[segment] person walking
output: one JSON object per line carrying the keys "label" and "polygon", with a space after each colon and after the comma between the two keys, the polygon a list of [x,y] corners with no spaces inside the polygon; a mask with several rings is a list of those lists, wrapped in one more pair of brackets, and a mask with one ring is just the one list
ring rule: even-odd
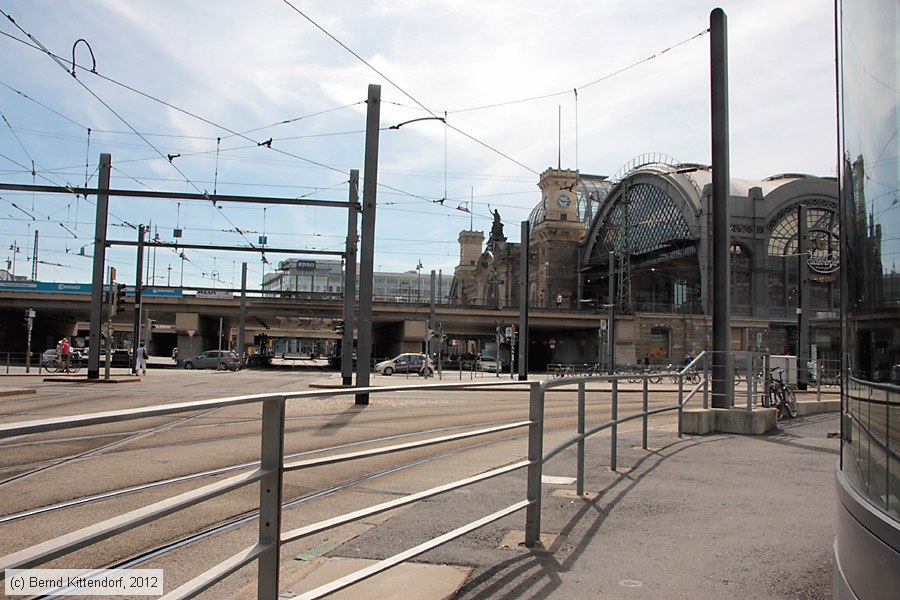
{"label": "person walking", "polygon": [[135,361],[135,375],[139,375],[142,374],[146,376],[147,368],[147,362],[149,358],[149,354],[145,346],[144,342],[141,342],[136,354]]}

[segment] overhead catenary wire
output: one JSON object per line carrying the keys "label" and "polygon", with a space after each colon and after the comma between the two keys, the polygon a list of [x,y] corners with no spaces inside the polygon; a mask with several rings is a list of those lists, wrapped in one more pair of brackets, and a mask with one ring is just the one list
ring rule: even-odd
{"label": "overhead catenary wire", "polygon": [[[437,114],[422,103],[389,77],[363,58],[357,53],[307,15],[288,0],[281,0],[288,6],[340,46],[373,71],[383,78],[395,88],[436,119],[443,120]],[[458,133],[536,175],[538,172],[496,148],[479,139],[444,121],[445,127],[449,127]]]}
{"label": "overhead catenary wire", "polygon": [[690,42],[708,33],[708,28],[692,36],[655,53],[584,84],[563,90],[513,100],[497,102],[489,104],[454,110],[448,110],[448,114],[458,114],[484,110],[568,95],[574,89],[577,97],[577,92],[600,83],[652,60],[672,50]]}
{"label": "overhead catenary wire", "polygon": [[[257,146],[264,146],[283,155],[323,168],[344,173],[340,169],[320,163],[273,146],[271,141],[262,144],[248,137],[242,133],[233,130],[203,117],[160,99],[150,94],[106,76],[92,68],[89,72],[94,75],[123,88],[138,94],[146,98],[159,103],[208,124],[223,130],[231,134],[229,137],[237,136],[252,142]],[[537,172],[519,162],[487,144],[454,127],[452,128],[477,143],[523,167],[531,172],[536,174]],[[32,45],[20,39],[5,32],[0,32],[0,35],[4,35],[27,46],[37,49],[50,54],[59,62],[62,58],[51,54],[46,48],[39,45]],[[426,197],[401,190],[397,188],[389,188],[396,192],[418,198],[424,201],[431,202],[435,200]],[[319,134],[319,136],[324,135],[342,135],[359,133],[358,132],[343,132],[332,134]],[[176,170],[181,174],[184,179],[193,185],[193,182],[189,179],[176,167]],[[354,106],[365,101],[342,106],[332,110]],[[299,139],[307,136],[298,136],[291,138],[284,138],[285,140],[292,139]],[[132,133],[141,137],[142,133],[135,131],[132,127]],[[159,150],[154,148],[160,158],[165,158]],[[430,113],[431,111],[422,105],[421,109]],[[153,134],[145,134],[142,138],[146,141],[146,137]],[[209,139],[207,138],[198,138],[194,136],[190,139]],[[146,159],[132,159],[132,161],[139,160],[148,160]],[[383,183],[379,183],[379,187],[384,187]],[[27,35],[27,32],[19,28]],[[191,154],[203,154],[202,152]]]}

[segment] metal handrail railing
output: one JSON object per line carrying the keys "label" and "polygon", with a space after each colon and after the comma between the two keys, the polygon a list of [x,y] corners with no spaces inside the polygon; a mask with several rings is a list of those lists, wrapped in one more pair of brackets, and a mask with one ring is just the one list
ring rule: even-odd
{"label": "metal handrail railing", "polygon": [[[577,443],[578,494],[584,494],[584,445],[586,438],[611,428],[610,465],[614,471],[617,467],[618,424],[643,418],[643,448],[647,448],[648,419],[651,415],[678,410],[678,433],[681,437],[682,406],[705,384],[702,380],[685,399],[682,378],[703,358],[702,354],[680,372],[678,404],[649,409],[647,378],[655,374],[642,374],[642,411],[620,417],[618,413],[619,382],[636,374],[589,376],[531,382],[501,381],[427,384],[406,386],[351,388],[237,396],[0,425],[0,439],[29,434],[262,402],[260,466],[256,469],[140,508],[0,558],[0,579],[7,569],[33,567],[235,489],[259,482],[259,531],[257,543],[220,562],[162,597],[168,600],[192,598],[250,563],[257,563],[258,599],[275,600],[278,595],[279,565],[281,545],[349,523],[518,470],[527,469],[526,498],[493,513],[300,596],[304,600],[310,600],[328,595],[520,510],[526,509],[525,542],[528,547],[539,544],[541,497],[541,476],[545,462]],[[526,386],[530,391],[528,419],[432,438],[366,450],[284,463],[285,404],[288,400],[423,390],[455,390]],[[517,429],[528,427],[528,458],[502,467],[284,532],[281,531],[282,479],[285,472],[367,458]],[[578,433],[551,449],[543,451],[545,391],[566,385],[578,385]],[[585,396],[587,383],[611,381],[611,418],[587,430],[585,423]]]}
{"label": "metal handrail railing", "polygon": [[[570,377],[546,380],[531,388],[531,421],[540,425],[541,432],[530,432],[528,461],[529,467],[527,496],[529,503],[526,516],[525,545],[530,547],[539,544],[540,520],[540,485],[543,464],[573,445],[577,445],[576,459],[577,463],[576,485],[578,495],[584,494],[584,443],[587,438],[607,429],[611,429],[610,444],[610,470],[617,470],[618,425],[642,417],[642,449],[648,449],[648,421],[650,415],[678,410],[678,437],[682,437],[682,416],[684,405],[698,390],[706,386],[708,370],[704,369],[704,375],[685,400],[683,387],[684,379],[701,360],[706,365],[706,353],[702,353],[678,373],[678,404],[650,409],[648,379],[659,375],[655,373],[636,373]],[[564,440],[548,451],[543,451],[542,436],[544,396],[550,388],[578,385],[578,430],[576,434]],[[609,419],[591,428],[586,430],[585,415],[586,384],[592,382],[611,382],[611,414]],[[640,378],[642,382],[642,411],[622,417],[618,415],[619,381]]]}
{"label": "metal handrail railing", "polygon": [[[246,565],[256,561],[258,565],[258,597],[277,598],[278,566],[281,544],[309,535],[309,531],[295,530],[284,534],[280,531],[282,477],[284,472],[342,461],[358,459],[480,436],[532,425],[531,421],[519,421],[456,434],[330,457],[284,463],[284,407],[287,400],[344,396],[364,392],[375,394],[406,391],[537,385],[529,382],[492,381],[445,384],[338,389],[238,396],[65,417],[59,417],[0,425],[0,439],[35,433],[74,428],[261,402],[263,406],[260,468],[125,513],[0,558],[0,578],[4,577],[7,569],[30,568],[199,503],[256,482],[260,482],[260,529],[258,543],[234,555],[164,596],[169,599],[193,597]],[[521,468],[529,464],[525,461],[516,464],[370,508],[366,514],[376,514],[390,509],[387,504],[400,506]],[[328,528],[365,517],[360,511],[332,519]],[[322,524],[314,524],[315,531],[324,530]],[[526,507],[524,501],[511,512]]]}

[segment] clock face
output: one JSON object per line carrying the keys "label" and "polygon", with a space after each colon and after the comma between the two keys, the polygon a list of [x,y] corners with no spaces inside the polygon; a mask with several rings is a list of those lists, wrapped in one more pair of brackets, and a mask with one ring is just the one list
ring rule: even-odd
{"label": "clock face", "polygon": [[545,210],[549,208],[549,196],[545,195],[543,200],[544,208]]}
{"label": "clock face", "polygon": [[567,208],[570,204],[570,199],[567,195],[563,194],[559,194],[557,198],[557,203],[560,208]]}

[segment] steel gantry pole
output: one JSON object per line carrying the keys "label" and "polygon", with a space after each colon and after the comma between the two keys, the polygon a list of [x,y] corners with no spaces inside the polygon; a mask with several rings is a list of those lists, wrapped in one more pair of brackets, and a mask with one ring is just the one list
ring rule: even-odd
{"label": "steel gantry pole", "polygon": [[712,281],[713,379],[712,408],[730,408],[733,403],[733,373],[731,368],[730,329],[730,241],[729,210],[730,176],[727,48],[727,17],[722,9],[716,8],[710,13],[712,169],[712,216],[713,220],[712,243],[713,274]]}
{"label": "steel gantry pole", "polygon": [[616,364],[615,347],[615,309],[616,305],[615,296],[615,266],[616,256],[614,251],[609,251],[608,288],[608,292],[609,310],[607,328],[607,342],[608,368],[607,372],[611,374],[615,373]]}
{"label": "steel gantry pole", "polygon": [[110,180],[111,160],[111,154],[103,153],[100,157],[100,162],[95,224],[93,265],[91,295],[89,342],[90,346],[87,375],[87,379],[99,379],[102,317],[103,289],[108,211],[108,193]]}
{"label": "steel gantry pole", "polygon": [[520,223],[520,266],[519,289],[519,320],[518,343],[518,380],[523,381],[527,380],[528,374],[528,347],[529,339],[528,335],[529,307],[529,293],[530,281],[529,274],[530,222],[526,220]]}
{"label": "steel gantry pole", "polygon": [[797,249],[798,259],[798,306],[797,310],[798,324],[797,369],[798,376],[797,385],[799,390],[807,390],[809,380],[808,365],[810,349],[809,337],[809,289],[808,240],[809,236],[806,205],[800,204],[798,208],[798,245]]}
{"label": "steel gantry pole", "polygon": [[357,265],[357,240],[358,234],[357,225],[359,209],[358,202],[359,171],[354,169],[350,171],[349,194],[349,200],[351,205],[348,209],[348,219],[345,261],[343,311],[343,324],[341,362],[342,385],[348,385],[352,384],[353,362],[353,349],[354,329],[356,324],[355,313]]}
{"label": "steel gantry pole", "polygon": [[239,316],[238,345],[239,356],[241,367],[245,366],[244,363],[246,351],[246,306],[247,278],[248,262],[242,262],[241,289]]}
{"label": "steel gantry pole", "polygon": [[[359,310],[356,387],[368,387],[370,380],[372,341],[372,298],[373,292],[374,248],[379,132],[381,85],[370,84],[368,88],[362,219],[362,229],[360,259]],[[367,405],[369,401],[369,394],[364,392],[355,394],[355,404],[360,405]]]}
{"label": "steel gantry pole", "polygon": [[[141,339],[141,326],[143,267],[144,247],[144,239],[149,230],[143,225],[139,225],[138,230],[138,238],[136,264],[136,271],[134,291],[134,309],[132,355],[131,360],[131,369],[136,375],[137,355]],[[149,342],[146,346],[149,353]]]}

